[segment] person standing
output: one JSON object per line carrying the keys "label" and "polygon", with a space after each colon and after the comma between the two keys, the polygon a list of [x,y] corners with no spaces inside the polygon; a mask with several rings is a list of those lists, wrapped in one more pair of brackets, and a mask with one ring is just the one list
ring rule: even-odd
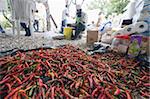
{"label": "person standing", "polygon": [[69,5],[65,5],[65,8],[62,13],[62,18],[61,29],[60,33],[64,34],[63,33],[64,28],[67,24],[67,17],[69,17],[68,6]]}
{"label": "person standing", "polygon": [[99,12],[98,16],[98,20],[96,24],[97,28],[98,27],[102,24],[103,24],[103,23],[105,20],[105,15],[101,12]]}
{"label": "person standing", "polygon": [[34,19],[35,18],[33,26],[35,30],[35,32],[38,32],[39,30],[39,22],[40,18],[39,20],[38,10],[36,10],[35,13]]}

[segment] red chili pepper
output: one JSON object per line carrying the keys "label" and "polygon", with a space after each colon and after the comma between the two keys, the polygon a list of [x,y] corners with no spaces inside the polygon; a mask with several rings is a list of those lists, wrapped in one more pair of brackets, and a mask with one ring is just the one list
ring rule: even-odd
{"label": "red chili pepper", "polygon": [[36,95],[36,99],[41,99],[42,97],[42,91],[38,91],[40,92]]}
{"label": "red chili pepper", "polygon": [[136,87],[139,87],[142,83],[140,80],[136,85]]}
{"label": "red chili pepper", "polygon": [[78,89],[80,85],[80,81],[77,81],[75,85],[75,88]]}
{"label": "red chili pepper", "polygon": [[92,97],[94,97],[97,91],[98,91],[102,88],[99,86],[98,87],[94,89],[92,93]]}
{"label": "red chili pepper", "polygon": [[43,88],[41,89],[42,93],[42,99],[46,99],[45,94],[45,89]]}
{"label": "red chili pepper", "polygon": [[25,63],[26,67],[30,67],[28,63],[26,61]]}
{"label": "red chili pepper", "polygon": [[47,65],[48,65],[51,70],[52,68],[52,67],[50,63],[49,64],[48,60],[45,61]]}
{"label": "red chili pepper", "polygon": [[52,86],[51,93],[51,99],[54,99],[55,89],[55,85],[53,88]]}
{"label": "red chili pepper", "polygon": [[114,99],[114,98],[109,92],[109,90],[111,89],[107,88],[105,90],[106,97],[110,99]]}
{"label": "red chili pepper", "polygon": [[143,81],[144,80],[145,82],[145,79],[150,78],[146,76],[141,77],[143,78],[138,78]]}
{"label": "red chili pepper", "polygon": [[21,81],[18,77],[14,75],[12,76],[16,79],[19,84],[19,85],[23,83]]}
{"label": "red chili pepper", "polygon": [[107,74],[112,83],[115,84],[114,80],[112,78],[109,74]]}
{"label": "red chili pepper", "polygon": [[18,94],[17,99],[21,99],[21,96],[19,95]]}
{"label": "red chili pepper", "polygon": [[45,96],[48,97],[49,97],[49,92],[50,94],[51,86],[47,91]]}
{"label": "red chili pepper", "polygon": [[17,99],[18,93],[19,92],[15,92],[13,96],[12,94],[12,99]]}
{"label": "red chili pepper", "polygon": [[127,99],[132,99],[132,98],[128,90],[125,91],[125,92],[127,96]]}
{"label": "red chili pepper", "polygon": [[119,95],[121,92],[122,91],[118,88],[116,88],[116,92],[115,90],[114,95]]}
{"label": "red chili pepper", "polygon": [[67,76],[69,71],[70,70],[66,70],[64,74],[64,76]]}
{"label": "red chili pepper", "polygon": [[71,95],[66,91],[63,89],[61,89],[61,92],[67,97],[65,98],[71,99],[69,98],[74,99],[78,99],[78,98]]}
{"label": "red chili pepper", "polygon": [[84,89],[80,89],[81,93],[85,94],[87,96],[91,96],[88,94],[89,93],[84,90]]}
{"label": "red chili pepper", "polygon": [[9,91],[11,91],[11,85],[8,83],[4,84],[8,87]]}
{"label": "red chili pepper", "polygon": [[0,84],[2,84],[6,82],[11,78],[9,77],[5,79],[4,78],[1,82],[0,80]]}
{"label": "red chili pepper", "polygon": [[53,70],[52,70],[55,77],[58,78],[58,74]]}
{"label": "red chili pepper", "polygon": [[150,94],[145,92],[140,91],[143,97],[144,95],[144,97],[147,96],[145,97],[150,97]]}
{"label": "red chili pepper", "polygon": [[21,92],[20,94],[26,99],[30,98],[26,95],[26,94]]}
{"label": "red chili pepper", "polygon": [[45,83],[44,85],[42,79],[39,78],[38,80],[39,82],[39,86],[41,87],[44,86],[47,90],[48,88],[46,84]]}
{"label": "red chili pepper", "polygon": [[23,91],[26,91],[32,88],[34,86],[28,86],[30,87],[25,87],[27,88]]}
{"label": "red chili pepper", "polygon": [[149,87],[150,85],[150,83],[145,83],[142,85]]}
{"label": "red chili pepper", "polygon": [[148,75],[146,74],[148,73],[143,70],[140,71],[145,75]]}
{"label": "red chili pepper", "polygon": [[98,62],[98,65],[102,66],[104,68],[107,66],[103,64],[104,63]]}
{"label": "red chili pepper", "polygon": [[69,74],[68,73],[67,77],[73,79],[73,77]]}
{"label": "red chili pepper", "polygon": [[44,66],[47,68],[45,69],[49,69],[49,65],[48,67],[47,64],[46,65],[43,61],[39,62]]}
{"label": "red chili pepper", "polygon": [[38,64],[36,67],[37,70],[40,71],[42,70],[41,64]]}
{"label": "red chili pepper", "polygon": [[75,84],[75,82],[74,82],[70,85],[70,89],[72,89]]}
{"label": "red chili pepper", "polygon": [[1,75],[6,73],[8,71],[5,70],[3,71],[1,71],[0,74]]}
{"label": "red chili pepper", "polygon": [[10,97],[16,92],[24,86],[20,86],[16,88],[11,91],[4,99],[8,99]]}
{"label": "red chili pepper", "polygon": [[101,93],[98,98],[99,99],[107,99],[105,94],[103,93]]}
{"label": "red chili pepper", "polygon": [[90,88],[93,88],[93,76],[95,75],[90,75],[92,76],[88,77],[88,79],[90,82]]}
{"label": "red chili pepper", "polygon": [[19,93],[26,99],[28,99],[28,95],[27,97],[25,90],[19,90]]}
{"label": "red chili pepper", "polygon": [[22,82],[23,83],[24,83],[29,80],[29,81],[33,79],[32,78],[36,75],[35,74],[31,74],[30,76],[25,78]]}

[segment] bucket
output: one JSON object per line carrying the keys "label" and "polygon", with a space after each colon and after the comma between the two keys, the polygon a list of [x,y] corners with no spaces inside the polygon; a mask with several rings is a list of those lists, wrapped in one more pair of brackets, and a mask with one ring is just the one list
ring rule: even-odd
{"label": "bucket", "polygon": [[70,27],[65,27],[64,29],[64,33],[65,39],[66,39],[70,40],[73,32],[73,29]]}

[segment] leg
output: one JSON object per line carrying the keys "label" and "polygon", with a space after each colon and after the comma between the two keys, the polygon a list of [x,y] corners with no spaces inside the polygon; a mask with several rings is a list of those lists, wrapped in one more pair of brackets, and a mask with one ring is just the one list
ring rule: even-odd
{"label": "leg", "polygon": [[61,33],[63,33],[64,28],[66,24],[66,20],[63,20],[62,22],[61,29]]}
{"label": "leg", "polygon": [[31,32],[29,26],[26,30],[27,32],[27,36],[31,36]]}
{"label": "leg", "polygon": [[38,19],[36,23],[37,27],[37,31],[39,31],[39,23]]}
{"label": "leg", "polygon": [[37,30],[36,27],[36,20],[34,20],[33,27],[35,31]]}
{"label": "leg", "polygon": [[20,24],[22,28],[25,28],[23,29],[27,28],[25,23],[23,23],[21,22]]}
{"label": "leg", "polygon": [[2,33],[6,33],[5,32],[0,24],[0,30]]}
{"label": "leg", "polygon": [[30,30],[26,25],[25,23],[20,23],[23,28],[24,28],[26,33],[25,36],[30,36],[31,35]]}
{"label": "leg", "polygon": [[24,27],[25,32],[26,32],[25,36],[27,36],[27,32],[26,28],[27,28],[25,23],[23,23],[21,22],[20,24],[23,29]]}
{"label": "leg", "polygon": [[78,38],[79,34],[83,31],[85,30],[85,25],[84,25],[80,23],[76,25],[78,26],[75,27],[75,34],[73,38],[74,39]]}

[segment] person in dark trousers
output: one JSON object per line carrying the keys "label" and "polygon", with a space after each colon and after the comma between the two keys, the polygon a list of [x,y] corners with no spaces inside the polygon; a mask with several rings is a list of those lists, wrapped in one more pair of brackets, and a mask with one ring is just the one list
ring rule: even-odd
{"label": "person in dark trousers", "polygon": [[85,30],[86,26],[87,17],[85,13],[84,13],[79,5],[78,6],[80,7],[77,7],[76,18],[75,29],[75,33],[76,34],[72,35],[72,40],[76,40],[74,39],[80,38],[80,36],[81,32]]}
{"label": "person in dark trousers", "polygon": [[21,22],[20,24],[22,28],[24,28],[26,33],[25,36],[31,36],[31,34],[29,26],[27,27],[26,23]]}
{"label": "person in dark trousers", "polygon": [[69,5],[65,5],[65,8],[62,13],[62,18],[61,29],[60,33],[62,33],[63,35],[64,27],[67,26],[67,17],[69,17],[68,6]]}
{"label": "person in dark trousers", "polygon": [[1,33],[5,33],[5,32],[0,24],[0,31]]}
{"label": "person in dark trousers", "polygon": [[39,30],[39,21],[38,10],[36,10],[35,13],[35,18],[33,26],[35,30],[35,32],[38,32]]}

